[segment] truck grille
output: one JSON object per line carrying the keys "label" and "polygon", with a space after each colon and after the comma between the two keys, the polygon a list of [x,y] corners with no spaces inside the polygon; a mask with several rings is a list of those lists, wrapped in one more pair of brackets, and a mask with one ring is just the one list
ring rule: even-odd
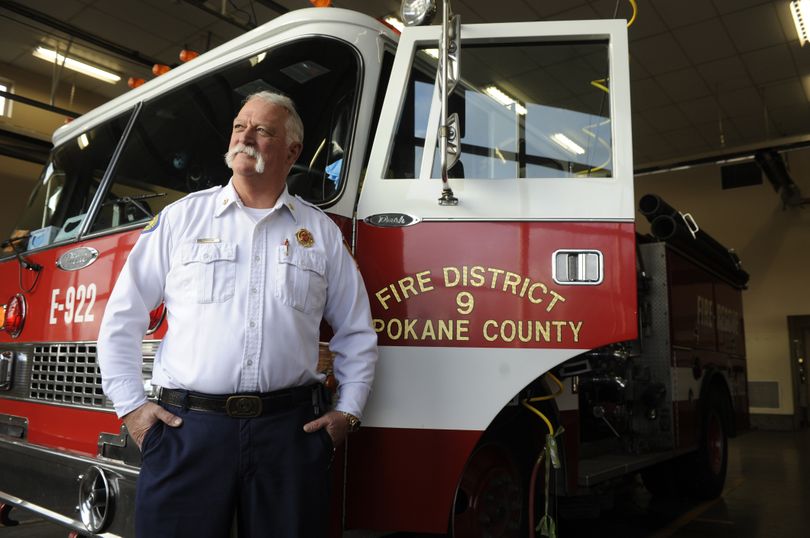
{"label": "truck grille", "polygon": [[[97,347],[95,342],[52,342],[33,345],[33,351],[30,356],[30,389],[27,395],[30,399],[58,404],[85,407],[111,409],[112,405],[103,393],[100,368],[97,363]],[[142,342],[143,372],[144,387],[149,397],[154,396],[151,383],[154,358],[160,342],[156,340],[147,340]]]}
{"label": "truck grille", "polygon": [[100,371],[96,362],[96,344],[57,344],[35,346],[31,366],[31,380],[30,395],[32,399],[66,404],[96,407],[105,407],[106,399],[102,391]]}

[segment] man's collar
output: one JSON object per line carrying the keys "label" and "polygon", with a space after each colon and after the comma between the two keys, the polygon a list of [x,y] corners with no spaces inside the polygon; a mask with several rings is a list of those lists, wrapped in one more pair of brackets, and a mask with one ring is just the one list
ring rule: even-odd
{"label": "man's collar", "polygon": [[[221,216],[227,208],[234,204],[243,208],[243,203],[240,198],[233,185],[233,178],[227,184],[219,193],[216,202],[215,217]],[[278,208],[282,205],[286,207],[293,218],[297,223],[297,217],[296,212],[298,203],[288,191],[286,185],[274,207]]]}
{"label": "man's collar", "polygon": [[282,204],[288,208],[290,214],[293,218],[293,220],[297,222],[297,215],[296,213],[298,205],[298,201],[291,195],[289,193],[286,184],[285,187],[281,194],[279,198]]}
{"label": "man's collar", "polygon": [[227,208],[234,204],[241,206],[242,203],[232,183],[232,178],[225,187],[221,190],[217,196],[215,212],[215,217],[219,217]]}

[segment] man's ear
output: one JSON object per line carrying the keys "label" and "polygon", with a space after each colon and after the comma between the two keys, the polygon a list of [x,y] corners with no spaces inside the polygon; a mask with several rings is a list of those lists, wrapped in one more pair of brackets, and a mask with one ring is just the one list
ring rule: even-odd
{"label": "man's ear", "polygon": [[296,162],[301,153],[302,149],[302,144],[299,142],[293,142],[288,146],[287,163],[290,168]]}

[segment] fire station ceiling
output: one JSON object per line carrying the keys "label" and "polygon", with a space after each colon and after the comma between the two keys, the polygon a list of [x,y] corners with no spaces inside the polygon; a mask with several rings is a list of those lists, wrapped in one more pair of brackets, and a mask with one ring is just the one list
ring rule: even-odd
{"label": "fire station ceiling", "polygon": [[[629,33],[631,63],[634,157],[637,171],[710,158],[732,157],[752,148],[784,147],[810,139],[810,47],[800,48],[787,0],[639,0],[638,16]],[[184,48],[203,52],[285,12],[310,6],[309,0],[0,0],[0,79],[4,79],[2,64],[40,75],[50,86],[42,90],[48,96],[54,73],[53,65],[31,55],[38,46],[68,50],[69,54],[119,74],[123,78],[115,85],[63,71],[58,84],[70,86],[72,93],[91,92],[109,99],[128,90],[127,77],[151,78],[152,63],[177,65],[179,51]],[[613,18],[629,18],[633,10],[628,0],[452,0],[453,9],[461,15],[462,23]],[[334,5],[380,17],[398,13],[398,0],[333,0]],[[56,106],[70,109],[70,102],[57,100]]]}

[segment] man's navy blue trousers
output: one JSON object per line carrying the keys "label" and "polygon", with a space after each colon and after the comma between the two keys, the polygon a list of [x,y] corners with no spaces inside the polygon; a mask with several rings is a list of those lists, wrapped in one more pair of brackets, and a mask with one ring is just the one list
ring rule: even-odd
{"label": "man's navy blue trousers", "polygon": [[322,538],[326,536],[328,523],[329,468],[333,453],[332,441],[325,429],[312,433],[303,432],[303,425],[316,418],[313,406],[306,404],[256,418],[239,419],[212,412],[189,410],[161,403],[168,411],[183,418],[182,426],[174,428],[159,422],[148,431],[142,443],[142,466],[137,485],[136,506],[136,534],[138,538],[227,538],[236,519],[240,538]]}

